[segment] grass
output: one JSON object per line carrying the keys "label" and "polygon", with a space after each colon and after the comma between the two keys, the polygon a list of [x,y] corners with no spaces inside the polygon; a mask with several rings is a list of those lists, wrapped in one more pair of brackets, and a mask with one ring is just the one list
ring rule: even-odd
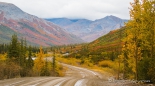
{"label": "grass", "polygon": [[[117,64],[116,66],[115,62],[109,61],[110,60],[101,62],[100,65],[102,62],[102,66],[103,64],[106,65],[111,66],[109,67],[103,67],[96,65],[91,64],[93,63],[87,62],[83,64],[80,64],[81,60],[73,58],[68,58],[58,57],[55,59],[59,62],[60,62],[71,65],[85,68],[99,72],[107,76],[117,76],[117,73],[115,69],[117,68]],[[105,62],[107,63],[104,63]]]}
{"label": "grass", "polygon": [[71,65],[78,66],[80,62],[80,60],[73,58],[66,58],[58,57],[55,59],[59,62],[65,63]]}

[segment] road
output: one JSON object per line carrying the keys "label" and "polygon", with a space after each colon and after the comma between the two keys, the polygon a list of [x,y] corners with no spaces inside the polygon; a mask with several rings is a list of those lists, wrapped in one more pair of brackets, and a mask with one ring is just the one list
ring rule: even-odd
{"label": "road", "polygon": [[0,80],[0,86],[128,86],[130,85],[125,85],[129,83],[127,82],[124,83],[124,81],[120,82],[122,81],[113,81],[113,79],[109,78],[107,75],[101,74],[98,73],[91,70],[90,70],[83,68],[73,66],[65,64],[61,64],[69,69],[66,71],[66,75],[63,77],[32,77],[20,78],[8,79],[4,80]]}

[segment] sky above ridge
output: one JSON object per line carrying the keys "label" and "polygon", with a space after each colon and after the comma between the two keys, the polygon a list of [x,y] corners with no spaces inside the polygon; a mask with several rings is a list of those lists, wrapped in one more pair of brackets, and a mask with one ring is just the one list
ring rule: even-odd
{"label": "sky above ridge", "polygon": [[74,19],[79,19],[83,18],[91,20],[99,19],[104,17],[107,16],[111,15],[116,16],[123,19],[128,19],[130,18],[129,15],[130,2],[133,2],[133,0],[0,0],[0,2],[4,2],[11,3],[17,6],[25,12],[26,12],[33,15],[37,16],[41,18],[60,18],[64,17]]}

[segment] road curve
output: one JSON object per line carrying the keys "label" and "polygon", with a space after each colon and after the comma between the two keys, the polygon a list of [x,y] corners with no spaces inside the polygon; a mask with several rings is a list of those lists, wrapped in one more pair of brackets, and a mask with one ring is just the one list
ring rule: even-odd
{"label": "road curve", "polygon": [[64,77],[32,77],[20,78],[8,79],[4,80],[0,80],[0,86],[119,86],[123,84],[119,82],[117,85],[116,82],[110,82],[105,80],[109,78],[108,77],[104,77],[100,74],[91,70],[90,70],[83,68],[73,66],[65,64],[60,63],[64,66],[68,67],[68,71],[67,69],[66,74]]}

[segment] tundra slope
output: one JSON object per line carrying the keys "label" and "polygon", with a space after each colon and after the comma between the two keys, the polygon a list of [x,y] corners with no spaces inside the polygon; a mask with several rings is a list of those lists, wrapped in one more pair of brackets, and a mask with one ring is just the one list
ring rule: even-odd
{"label": "tundra slope", "polygon": [[29,14],[27,13],[26,13],[16,6],[12,4],[8,3],[0,2],[0,41],[1,39],[0,43],[8,43],[11,37],[11,35],[16,34],[21,37],[26,38],[29,44],[36,45],[49,46],[54,45],[58,45],[71,44],[80,43],[84,41],[74,35],[67,32],[63,29],[57,25],[54,24],[45,20]]}

